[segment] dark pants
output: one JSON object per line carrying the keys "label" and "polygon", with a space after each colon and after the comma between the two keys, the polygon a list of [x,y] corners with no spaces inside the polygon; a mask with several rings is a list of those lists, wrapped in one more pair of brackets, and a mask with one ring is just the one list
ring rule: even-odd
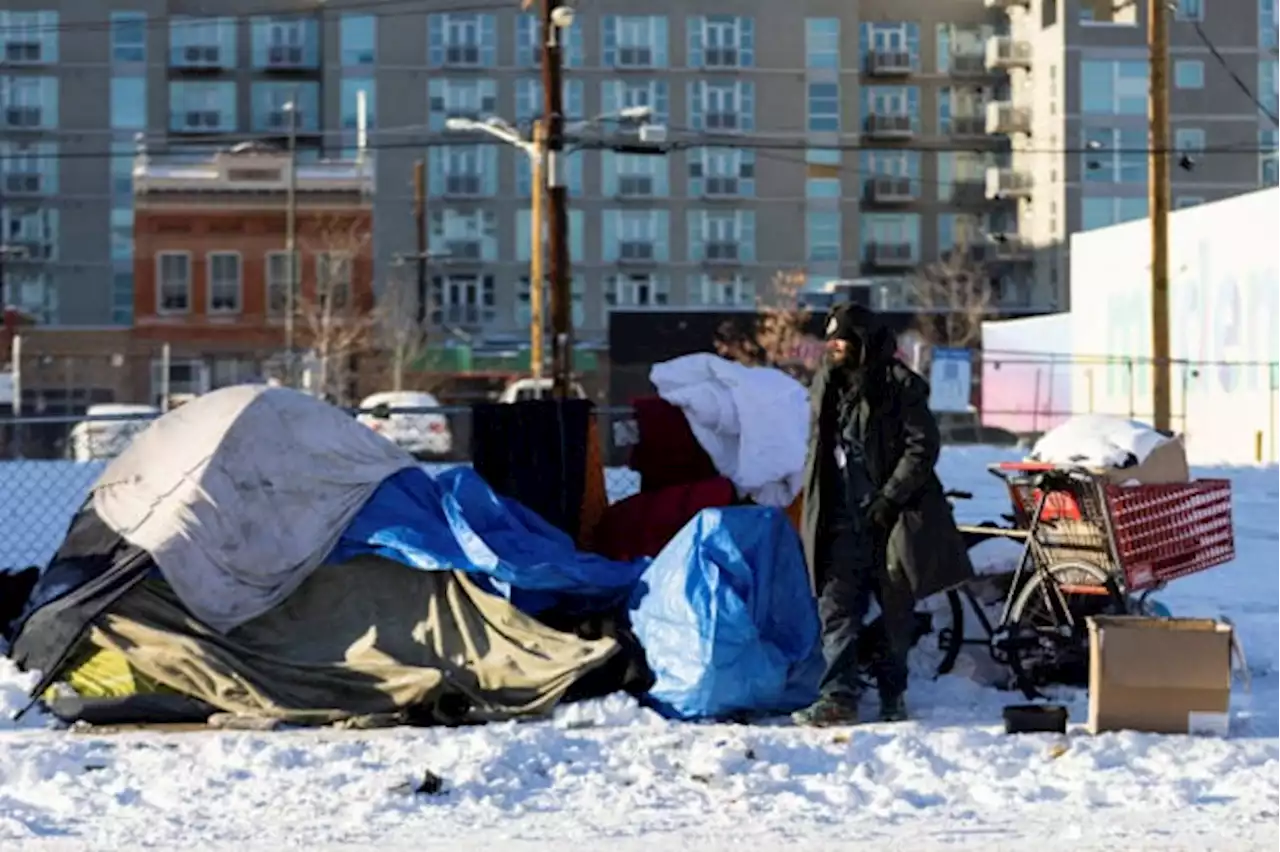
{"label": "dark pants", "polygon": [[904,693],[907,685],[907,658],[914,631],[914,600],[909,588],[889,578],[885,556],[885,534],[863,528],[863,524],[837,517],[825,536],[818,576],[821,584],[818,605],[823,628],[822,641],[826,670],[820,685],[822,695],[845,700],[856,700],[862,690],[859,641],[873,594],[880,607],[884,639],[874,656],[876,661],[871,670],[882,697],[895,697]]}

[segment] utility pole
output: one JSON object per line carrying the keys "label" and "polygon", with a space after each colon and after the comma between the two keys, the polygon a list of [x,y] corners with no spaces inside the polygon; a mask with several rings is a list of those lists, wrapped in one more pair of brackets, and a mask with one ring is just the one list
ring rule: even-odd
{"label": "utility pole", "polygon": [[426,209],[426,164],[423,159],[415,161],[413,174],[414,210],[417,252],[417,321],[420,327],[425,325],[427,317],[428,269],[428,255]]}
{"label": "utility pole", "polygon": [[1158,430],[1169,430],[1171,426],[1171,358],[1169,305],[1168,220],[1170,205],[1168,46],[1167,0],[1147,0],[1149,63],[1149,212],[1151,227],[1151,290],[1153,426]]}
{"label": "utility pole", "polygon": [[531,225],[530,300],[530,364],[531,376],[535,379],[541,379],[543,374],[545,326],[544,307],[545,277],[544,266],[544,196],[546,189],[546,177],[545,168],[547,133],[546,123],[540,119],[533,123],[533,144],[534,152],[531,156]]}
{"label": "utility pole", "polygon": [[288,273],[285,308],[286,385],[291,388],[297,385],[294,350],[296,299],[299,274],[296,242],[297,220],[297,169],[296,146],[297,103],[296,98],[284,105],[289,117],[288,152],[288,176],[286,192],[286,250]]}
{"label": "utility pole", "polygon": [[542,38],[542,79],[544,102],[543,119],[546,124],[547,141],[546,150],[549,263],[553,366],[553,395],[560,399],[568,398],[572,375],[573,333],[572,325],[567,206],[567,191],[562,160],[564,144],[564,113],[563,108],[561,28],[572,21],[572,9],[555,5],[554,0],[539,0]]}

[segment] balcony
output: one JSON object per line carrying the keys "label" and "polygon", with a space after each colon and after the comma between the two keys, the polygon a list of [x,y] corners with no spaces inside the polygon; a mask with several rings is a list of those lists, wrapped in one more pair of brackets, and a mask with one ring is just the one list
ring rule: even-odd
{"label": "balcony", "polygon": [[265,70],[283,72],[306,70],[310,68],[311,64],[307,62],[305,49],[299,45],[276,45],[268,47],[265,66]]}
{"label": "balcony", "polygon": [[654,194],[654,178],[650,175],[624,175],[618,175],[616,195],[619,199],[645,199],[652,198]]}
{"label": "balcony", "polygon": [[5,107],[3,114],[5,130],[40,130],[43,125],[43,110],[42,106],[23,105]]}
{"label": "balcony", "polygon": [[708,199],[733,199],[740,196],[740,182],[738,177],[718,176],[703,177],[702,197]]}
{"label": "balcony", "polygon": [[740,63],[740,56],[737,47],[708,47],[703,49],[703,67],[707,69],[731,69],[738,68]]}
{"label": "balcony", "polygon": [[984,0],[985,7],[989,9],[1007,10],[1018,7],[1026,8],[1030,8],[1030,0]]}
{"label": "balcony", "polygon": [[875,113],[866,117],[864,124],[864,131],[867,136],[880,139],[911,139],[914,134],[914,121],[911,115],[899,114]]}
{"label": "balcony", "polygon": [[182,72],[218,72],[223,70],[230,64],[224,60],[224,53],[219,44],[209,45],[189,45],[173,49],[170,58],[170,63],[172,70]]}
{"label": "balcony", "polygon": [[459,263],[468,264],[479,263],[483,258],[483,247],[480,240],[447,240],[445,244],[445,255],[443,259],[446,263],[455,264]]}
{"label": "balcony", "polygon": [[479,197],[482,193],[483,185],[482,177],[478,174],[448,174],[444,180],[444,195],[448,198],[458,198],[463,199]]}
{"label": "balcony", "polygon": [[914,71],[913,57],[910,51],[904,50],[882,50],[878,49],[869,51],[866,60],[866,73],[873,76],[900,76],[910,74]]}
{"label": "balcony", "polygon": [[618,258],[617,262],[621,265],[649,265],[655,261],[655,247],[653,241],[635,240],[623,240],[618,245]]}
{"label": "balcony", "polygon": [[737,132],[740,128],[740,115],[736,112],[720,111],[718,112],[706,112],[703,117],[704,128],[707,132],[722,133],[730,133]]}
{"label": "balcony", "polygon": [[907,203],[915,200],[915,194],[913,182],[910,178],[897,176],[877,176],[867,181],[867,196],[872,202],[892,204]]}
{"label": "balcony", "polygon": [[705,242],[702,248],[703,263],[707,265],[737,265],[741,259],[741,248],[739,243],[735,241],[718,240]]}
{"label": "balcony", "polygon": [[3,49],[3,63],[12,66],[22,66],[46,64],[49,60],[44,55],[42,42],[38,39],[28,40],[20,38],[12,38],[5,41]]}
{"label": "balcony", "polygon": [[1026,240],[1014,234],[1001,234],[994,236],[986,245],[986,258],[988,262],[1007,264],[1021,264],[1030,263],[1034,257],[1034,247]]}
{"label": "balcony", "polygon": [[223,117],[221,111],[216,110],[179,110],[174,112],[171,117],[170,128],[171,132],[185,134],[207,134],[216,133],[224,129]]}
{"label": "balcony", "polygon": [[906,269],[916,266],[915,247],[909,242],[874,242],[867,245],[865,256],[866,263],[873,267],[881,269]]}
{"label": "balcony", "polygon": [[1031,114],[1029,108],[1014,106],[1011,102],[989,102],[986,107],[985,129],[988,134],[1008,136],[1018,134],[1028,136],[1031,132]]}
{"label": "balcony", "polygon": [[986,76],[991,73],[987,66],[985,54],[981,53],[956,53],[951,55],[949,68],[952,76]]}
{"label": "balcony", "polygon": [[3,191],[5,196],[14,197],[27,197],[41,195],[43,190],[42,174],[38,172],[10,172],[4,175]]}
{"label": "balcony", "polygon": [[1033,186],[1033,180],[1031,175],[1023,171],[1009,168],[992,167],[988,169],[986,176],[986,196],[990,199],[1016,198],[1022,199],[1031,197]]}
{"label": "balcony", "polygon": [[954,137],[971,138],[986,137],[989,133],[987,119],[978,115],[961,115],[952,117],[950,125],[950,136]]}
{"label": "balcony", "polygon": [[1030,69],[1032,54],[1032,47],[1029,42],[1007,36],[994,36],[987,40],[986,44],[985,61],[987,69],[997,69],[1008,70],[1016,68]]}
{"label": "balcony", "polygon": [[444,47],[444,64],[446,68],[457,69],[476,68],[481,67],[481,50],[479,44],[451,44]]}

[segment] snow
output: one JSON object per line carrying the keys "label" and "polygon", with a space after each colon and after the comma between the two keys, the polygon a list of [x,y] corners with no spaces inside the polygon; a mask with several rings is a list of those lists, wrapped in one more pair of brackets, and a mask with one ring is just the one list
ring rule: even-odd
{"label": "snow", "polygon": [[[65,732],[36,716],[14,730],[6,712],[19,706],[32,680],[0,659],[0,744],[0,849],[80,850],[112,848],[373,848],[392,850],[429,848],[518,850],[571,845],[622,850],[804,847],[847,850],[898,845],[955,850],[1210,849],[1275,849],[1280,841],[1280,706],[1277,673],[1278,471],[1271,467],[1195,471],[1233,479],[1238,558],[1233,564],[1177,581],[1158,598],[1177,615],[1227,616],[1235,623],[1249,658],[1250,684],[1235,687],[1231,737],[1224,739],[1113,733],[1091,737],[1080,729],[1087,708],[1083,691],[1062,690],[1056,695],[1072,712],[1069,736],[1005,736],[999,710],[1022,699],[957,674],[912,682],[910,723],[821,731],[774,725],[687,724],[664,721],[624,695],[561,709],[551,721],[458,729],[276,732]],[[963,520],[997,519],[1008,508],[1000,483],[983,471],[985,463],[1009,458],[996,450],[947,448],[939,467],[946,485],[976,493],[957,508]],[[445,781],[439,796],[411,792],[428,769]],[[13,488],[9,470],[0,472],[1,489]]]}

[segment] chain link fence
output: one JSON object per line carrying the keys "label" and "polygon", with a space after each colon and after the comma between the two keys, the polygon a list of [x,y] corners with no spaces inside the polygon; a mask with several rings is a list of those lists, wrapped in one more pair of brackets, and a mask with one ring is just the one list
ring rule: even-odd
{"label": "chain link fence", "polygon": [[[74,417],[66,415],[33,416],[0,420],[0,569],[45,564],[60,545],[70,521],[110,459],[153,420],[155,415],[126,412]],[[364,423],[415,454],[429,473],[468,463],[471,456],[471,409],[464,407],[443,408],[398,408],[393,412],[378,410],[350,412]],[[624,466],[636,433],[632,411],[624,408],[596,408],[595,415],[609,501],[615,502],[639,491],[639,475]]]}

